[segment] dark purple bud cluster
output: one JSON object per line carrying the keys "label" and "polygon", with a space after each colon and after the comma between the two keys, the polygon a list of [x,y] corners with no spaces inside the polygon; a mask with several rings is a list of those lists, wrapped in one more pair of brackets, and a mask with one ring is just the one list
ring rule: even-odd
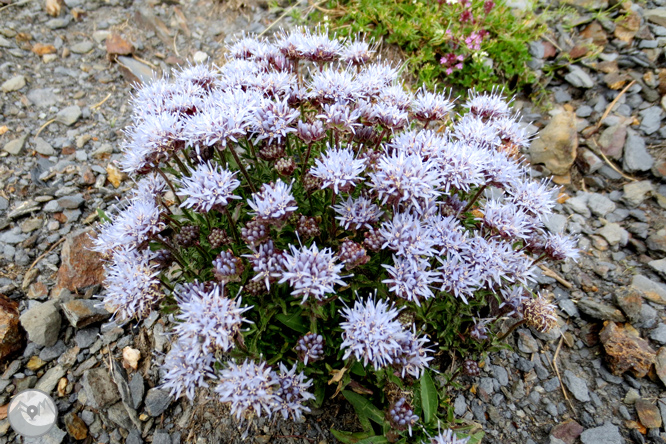
{"label": "dark purple bud cluster", "polygon": [[418,421],[419,417],[415,415],[411,406],[404,397],[398,400],[389,406],[389,409],[387,413],[387,418],[394,429],[401,430],[405,430],[409,429],[410,435],[411,437],[411,427]]}
{"label": "dark purple bud cluster", "polygon": [[486,322],[480,321],[472,325],[469,331],[470,337],[479,342],[484,341],[488,339],[488,331],[486,326]]}
{"label": "dark purple bud cluster", "polygon": [[315,177],[308,172],[303,178],[303,185],[306,192],[310,193],[321,189],[322,183],[321,179]]}
{"label": "dark purple bud cluster", "polygon": [[244,266],[242,260],[234,255],[231,249],[220,253],[213,262],[213,272],[216,279],[221,283],[236,282],[240,280],[240,276],[244,270]]}
{"label": "dark purple bud cluster", "polygon": [[254,219],[248,222],[246,226],[241,229],[241,236],[244,241],[250,245],[255,245],[261,243],[269,237],[270,231],[269,226],[261,220]]}
{"label": "dark purple bud cluster", "polygon": [[310,217],[301,215],[296,224],[296,230],[300,237],[305,240],[319,236],[320,230],[317,221],[315,217]]}
{"label": "dark purple bud cluster", "polygon": [[363,234],[365,238],[363,242],[365,247],[374,252],[380,251],[385,241],[383,237],[377,229],[372,228]]}
{"label": "dark purple bud cluster", "polygon": [[465,375],[474,377],[478,377],[480,374],[480,369],[478,364],[475,360],[468,359],[463,362],[463,371]]}
{"label": "dark purple bud cluster", "polygon": [[277,144],[269,144],[259,150],[258,155],[261,159],[268,161],[276,160],[285,156],[286,152],[284,146]]}
{"label": "dark purple bud cluster", "polygon": [[359,244],[350,240],[345,240],[340,247],[339,256],[340,261],[344,263],[347,270],[350,270],[356,267],[367,263],[370,259],[365,248],[364,248]]}
{"label": "dark purple bud cluster", "polygon": [[200,227],[195,225],[189,225],[181,228],[180,233],[174,236],[174,240],[177,244],[187,248],[193,246],[198,242],[200,233]]}
{"label": "dark purple bud cluster", "polygon": [[258,296],[266,294],[268,290],[264,281],[262,280],[250,280],[244,285],[243,290],[244,292],[252,296]]}
{"label": "dark purple bud cluster", "polygon": [[298,355],[298,357],[306,366],[309,362],[311,363],[319,360],[324,357],[324,349],[325,341],[322,336],[313,333],[309,333],[299,339],[295,349]]}
{"label": "dark purple bud cluster", "polygon": [[290,176],[293,174],[297,167],[296,163],[292,157],[285,157],[280,159],[276,162],[274,167],[277,172],[282,176]]}
{"label": "dark purple bud cluster", "polygon": [[219,248],[222,246],[230,244],[231,240],[224,229],[217,228],[213,228],[208,236],[208,240],[212,248],[215,249]]}

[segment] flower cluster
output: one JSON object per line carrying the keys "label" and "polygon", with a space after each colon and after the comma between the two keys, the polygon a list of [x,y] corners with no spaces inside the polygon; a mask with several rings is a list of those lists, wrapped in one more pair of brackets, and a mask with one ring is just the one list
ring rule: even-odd
{"label": "flower cluster", "polygon": [[[141,88],[135,95],[134,125],[128,129],[121,168],[137,179],[137,188],[101,226],[93,247],[108,259],[105,304],[119,322],[142,319],[162,303],[174,322],[172,347],[163,360],[162,383],[176,397],[194,398],[196,388],[211,386],[237,419],[272,415],[299,420],[309,409],[315,387],[324,391],[334,380],[340,390],[354,378],[364,378],[359,384],[385,386],[389,375],[409,393],[416,379],[427,378],[434,361],[435,345],[450,325],[460,325],[451,342],[472,337],[473,347],[492,342],[493,333],[486,306],[490,297],[497,297],[503,315],[522,315],[526,323],[542,332],[556,324],[555,311],[541,299],[528,297],[536,261],[578,258],[574,240],[547,232],[543,221],[556,204],[549,183],[532,181],[519,157],[529,140],[499,89],[487,94],[472,93],[457,118],[448,94],[406,90],[398,80],[398,66],[371,60],[374,47],[366,42],[331,39],[321,30],[281,32],[275,42],[245,37],[230,45],[228,62],[220,68],[193,66]],[[411,433],[421,411],[410,407],[408,397],[395,397],[386,417],[396,431]],[[432,442],[463,442],[443,433]],[[374,297],[360,298],[356,290],[374,289]],[[223,355],[234,357],[225,363],[219,361]]]}

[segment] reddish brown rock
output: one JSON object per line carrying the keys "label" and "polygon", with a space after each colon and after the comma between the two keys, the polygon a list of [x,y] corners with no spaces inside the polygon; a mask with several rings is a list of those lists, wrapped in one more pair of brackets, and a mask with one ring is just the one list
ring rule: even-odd
{"label": "reddish brown rock", "polygon": [[53,54],[57,52],[55,46],[51,45],[47,45],[40,43],[36,43],[36,44],[32,46],[31,51],[36,54],[40,56],[48,54]]}
{"label": "reddish brown rock", "polygon": [[604,81],[609,88],[613,90],[618,90],[624,87],[628,82],[633,79],[627,74],[619,72],[612,72],[604,75]]}
{"label": "reddish brown rock", "polygon": [[19,314],[18,309],[18,304],[8,299],[3,295],[0,295],[0,362],[2,362],[6,357],[22,348],[23,336],[20,326]]}
{"label": "reddish brown rock", "polygon": [[60,290],[65,289],[72,291],[102,283],[104,279],[104,271],[102,258],[101,254],[89,250],[94,245],[91,236],[95,236],[94,229],[87,229],[70,235],[64,243],[61,254],[61,265],[58,271],[56,284],[52,294],[59,294]]}
{"label": "reddish brown rock", "polygon": [[106,48],[108,56],[123,55],[130,55],[134,52],[134,48],[132,44],[123,39],[119,34],[113,34],[106,38]]}
{"label": "reddish brown rock", "polygon": [[651,429],[656,428],[660,428],[662,424],[662,420],[660,412],[657,406],[649,401],[644,399],[640,399],[636,401],[635,406],[640,421],[646,428]]}
{"label": "reddish brown rock", "polygon": [[629,11],[629,14],[623,19],[616,23],[616,27],[614,33],[615,37],[625,42],[631,43],[633,39],[638,31],[640,27],[641,19],[640,15],[633,11]]}
{"label": "reddish brown rock", "polygon": [[599,146],[605,155],[615,159],[619,159],[622,157],[623,149],[627,135],[627,127],[621,123],[607,127],[601,134],[598,141]]}
{"label": "reddish brown rock", "polygon": [[606,352],[606,360],[612,373],[616,375],[620,375],[630,370],[635,377],[645,377],[656,360],[656,353],[645,339],[641,338],[636,330],[628,324],[623,325],[615,323],[611,321],[606,321],[601,331],[599,336]]}
{"label": "reddish brown rock", "polygon": [[592,323],[588,323],[583,326],[580,331],[580,337],[584,344],[588,347],[592,347],[599,343],[599,333],[601,329],[599,324]]}
{"label": "reddish brown rock", "polygon": [[65,416],[64,421],[68,433],[74,440],[81,440],[85,439],[88,435],[88,431],[87,427],[85,423],[79,416],[74,413],[71,413]]}
{"label": "reddish brown rock", "polygon": [[551,431],[551,436],[559,439],[563,441],[567,444],[573,444],[579,436],[580,436],[584,429],[580,424],[573,420],[569,420],[565,422],[557,425]]}
{"label": "reddish brown rock", "polygon": [[603,47],[608,43],[608,39],[606,33],[601,25],[595,20],[586,27],[581,31],[580,36],[586,39],[591,39],[593,44],[597,46]]}

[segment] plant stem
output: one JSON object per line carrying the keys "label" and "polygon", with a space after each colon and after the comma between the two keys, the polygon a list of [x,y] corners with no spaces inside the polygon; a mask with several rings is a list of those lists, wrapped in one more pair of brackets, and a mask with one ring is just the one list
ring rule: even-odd
{"label": "plant stem", "polygon": [[533,261],[532,266],[534,266],[539,262],[544,259],[547,255],[548,254],[544,253],[543,254]]}
{"label": "plant stem", "polygon": [[301,169],[301,181],[303,184],[304,179],[303,179],[306,173],[305,169],[310,156],[311,148],[314,142],[310,142],[307,149],[306,154],[303,161]]}
{"label": "plant stem", "polygon": [[235,224],[231,215],[227,207],[223,207],[223,211],[229,222],[231,230],[235,239],[237,244],[241,244],[241,240]]}
{"label": "plant stem", "polygon": [[241,172],[245,177],[252,192],[256,194],[256,188],[255,188],[250,176],[242,163],[238,155],[235,151],[233,147],[229,146],[227,150],[230,151],[239,168]]}
{"label": "plant stem", "polygon": [[462,211],[462,213],[464,213],[470,210],[481,194],[486,188],[488,184],[484,184],[475,194],[467,205]]}
{"label": "plant stem", "polygon": [[525,324],[526,320],[522,319],[511,326],[507,332],[503,335],[501,337],[497,338],[497,341],[501,341],[508,337],[514,331],[520,326],[524,324]]}
{"label": "plant stem", "polygon": [[192,172],[188,170],[188,169],[183,163],[178,156],[179,155],[174,155],[173,157],[180,170],[185,176],[190,177]]}
{"label": "plant stem", "polygon": [[179,206],[182,205],[182,202],[178,195],[174,186],[171,181],[166,175],[160,168],[156,168],[157,171],[162,177],[170,188],[173,193],[176,200]]}

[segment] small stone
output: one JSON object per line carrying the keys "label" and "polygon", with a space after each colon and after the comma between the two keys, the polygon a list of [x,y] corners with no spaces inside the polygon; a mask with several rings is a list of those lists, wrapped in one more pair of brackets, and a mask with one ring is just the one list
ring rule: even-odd
{"label": "small stone", "polygon": [[592,212],[595,216],[605,217],[609,213],[613,212],[616,208],[616,204],[614,202],[604,195],[595,193],[591,195],[588,199],[588,207]]}
{"label": "small stone", "polygon": [[517,331],[518,338],[517,344],[520,351],[524,353],[535,353],[539,351],[539,346],[536,340],[532,336],[529,330],[521,329]]}
{"label": "small stone", "polygon": [[128,346],[123,349],[122,355],[123,357],[123,367],[126,369],[131,369],[136,371],[138,367],[138,362],[141,358],[141,354],[139,350]]}
{"label": "small stone", "polygon": [[73,125],[81,116],[82,112],[79,106],[75,105],[64,108],[58,112],[55,118],[56,122],[62,123],[67,126]]}
{"label": "small stone", "polygon": [[566,386],[573,395],[577,400],[583,402],[587,402],[591,400],[588,390],[586,381],[584,379],[577,377],[574,373],[569,370],[564,370],[563,381]]}
{"label": "small stone", "polygon": [[661,107],[657,106],[653,106],[642,111],[638,114],[642,117],[640,128],[645,134],[650,135],[658,131],[661,125],[662,116],[662,112]]}
{"label": "small stone", "polygon": [[9,79],[2,84],[0,88],[3,92],[7,92],[18,91],[26,85],[26,78],[22,75],[18,75]]}
{"label": "small stone", "polygon": [[659,323],[657,327],[650,332],[650,339],[663,345],[666,344],[666,324],[660,323]]}
{"label": "small stone", "polygon": [[139,430],[133,429],[135,430],[131,430],[126,439],[125,444],[143,444],[143,441],[141,437],[141,432],[137,431]]}
{"label": "small stone", "polygon": [[581,442],[584,444],[625,444],[625,440],[620,433],[618,427],[607,421],[603,426],[589,429],[584,431],[580,436]]}
{"label": "small stone", "polygon": [[[602,151],[605,155],[615,159],[621,159],[627,135],[627,128],[625,124],[617,124],[608,127],[600,135],[598,143]],[[600,164],[599,168],[601,168]]]}
{"label": "small stone", "polygon": [[588,201],[588,194],[583,194],[576,196],[569,199],[564,203],[565,206],[573,211],[586,217],[590,217],[591,213],[587,205]]}
{"label": "small stone", "polygon": [[655,366],[656,371],[657,375],[664,385],[666,385],[666,347],[661,347],[658,352],[656,357]]}
{"label": "small stone", "polygon": [[47,362],[49,362],[59,357],[66,351],[67,347],[62,340],[58,340],[55,345],[49,347],[45,347],[40,351],[39,358]]}
{"label": "small stone", "polygon": [[85,439],[88,435],[88,429],[85,423],[79,416],[72,412],[70,412],[65,416],[64,421],[66,428],[67,432],[73,439],[77,440],[81,440]]}
{"label": "small stone", "polygon": [[49,394],[55,389],[58,382],[66,373],[65,369],[59,365],[58,365],[48,370],[40,379],[35,386],[35,389],[41,390],[46,393]]}
{"label": "small stone", "polygon": [[38,357],[40,356],[32,356],[29,360],[25,367],[29,369],[29,370],[36,371],[40,369],[42,367],[48,363],[43,360]]}
{"label": "small stone", "polygon": [[70,49],[72,53],[79,54],[85,54],[91,51],[94,47],[93,43],[88,41],[84,41],[73,45]]}
{"label": "small stone", "polygon": [[99,329],[96,327],[89,327],[91,328],[82,329],[77,332],[74,339],[76,344],[79,348],[84,349],[89,347],[97,340],[99,333]]}
{"label": "small stone", "polygon": [[649,236],[646,241],[647,246],[650,250],[663,253],[666,253],[666,229],[661,229]]}
{"label": "small stone", "polygon": [[32,46],[31,51],[36,54],[40,56],[41,56],[49,54],[54,54],[58,51],[57,50],[54,45],[38,43],[37,43]]}
{"label": "small stone", "polygon": [[111,34],[111,32],[107,30],[99,30],[94,32],[93,32],[92,36],[93,40],[99,44],[105,41]]}
{"label": "small stone", "polygon": [[634,172],[649,171],[652,167],[654,163],[654,159],[647,150],[645,140],[635,131],[631,129],[627,129],[627,137],[624,148],[623,169],[630,173]]}
{"label": "small stone", "polygon": [[26,444],[60,444],[63,440],[67,434],[64,430],[59,429],[57,425],[54,425],[46,434],[35,438],[31,438],[25,437],[23,443]]}
{"label": "small stone", "polygon": [[645,376],[656,359],[656,352],[651,348],[646,340],[641,338],[633,328],[625,327],[617,324],[612,321],[606,321],[602,330],[599,335],[601,341],[607,354],[606,359],[613,374],[620,375],[629,370],[637,377],[641,378]]}
{"label": "small stone", "polygon": [[108,181],[115,187],[113,188],[118,188],[120,185],[127,177],[126,173],[121,172],[119,168],[115,164],[109,163],[106,169]]}
{"label": "small stone", "polygon": [[621,287],[615,291],[614,296],[615,303],[620,307],[631,323],[639,321],[641,317],[642,303],[642,292],[632,287]]}
{"label": "small stone", "polygon": [[626,16],[616,22],[616,27],[614,33],[615,37],[622,41],[627,43],[631,43],[636,34],[640,28],[641,20],[641,16],[632,10],[628,10]]}
{"label": "small stone", "polygon": [[54,345],[57,341],[61,323],[61,317],[55,304],[55,301],[48,301],[48,302],[37,305],[23,313],[20,318],[21,324],[28,334],[29,340],[39,345],[48,347]]}
{"label": "small stone", "polygon": [[633,206],[638,206],[646,199],[648,194],[654,191],[654,188],[652,184],[648,179],[643,181],[633,182],[627,184],[623,186],[624,194],[622,198],[628,205]]}
{"label": "small stone", "polygon": [[69,16],[67,16],[60,18],[56,18],[49,20],[45,23],[45,26],[52,30],[64,28],[68,26],[71,20]]}
{"label": "small stone", "polygon": [[666,27],[666,8],[656,8],[652,9],[645,9],[644,14],[645,18],[649,21],[663,27]]}
{"label": "small stone", "polygon": [[661,275],[666,278],[666,258],[664,259],[656,260],[648,262],[648,266]]}
{"label": "small stone", "polygon": [[4,145],[3,150],[13,155],[18,155],[23,147],[27,136],[23,136],[16,139],[11,140]]}
{"label": "small stone", "polygon": [[586,297],[579,300],[577,306],[580,311],[596,319],[605,320],[611,320],[615,322],[624,322],[626,317],[616,308],[606,303],[590,297]]}
{"label": "small stone", "polygon": [[564,76],[565,80],[573,86],[577,88],[592,88],[595,84],[591,77],[581,68],[577,65],[569,65],[569,73]]}
{"label": "small stone", "polygon": [[655,282],[642,275],[634,275],[632,279],[631,287],[640,291],[643,297],[644,297],[650,301],[662,305],[666,305],[666,286],[658,282]]}
{"label": "small stone", "polygon": [[145,409],[148,414],[153,417],[159,416],[161,414],[167,409],[172,399],[168,391],[157,388],[151,388],[147,393],[145,401]]}
{"label": "small stone", "polygon": [[622,226],[617,223],[609,223],[597,231],[597,234],[603,237],[611,246],[619,244],[624,245],[628,242],[629,234]]}
{"label": "small stone", "polygon": [[130,380],[129,385],[132,401],[132,405],[134,409],[138,409],[141,404],[143,400],[144,392],[144,381],[143,377],[140,372],[136,372],[138,373],[133,374]]}
{"label": "small stone", "polygon": [[131,55],[134,51],[133,45],[125,40],[117,34],[112,34],[106,38],[106,49],[108,55]]}
{"label": "small stone", "polygon": [[80,207],[85,201],[82,194],[78,193],[80,194],[76,194],[62,197],[57,200],[59,206],[64,209],[76,209]]}
{"label": "small stone", "polygon": [[78,299],[76,300],[72,300],[62,304],[62,310],[72,326],[78,328],[82,328],[97,322],[100,322],[110,317],[111,313],[98,306],[99,301],[91,300]]}
{"label": "small stone", "polygon": [[58,271],[54,293],[56,294],[65,288],[73,292],[94,285],[98,285],[103,283],[105,277],[104,264],[101,254],[90,250],[93,246],[93,241],[92,237],[96,237],[96,232],[92,229],[85,229],[71,234],[67,238],[64,243],[61,252],[61,264]]}
{"label": "small stone", "polygon": [[659,410],[656,405],[645,399],[638,399],[635,404],[636,410],[641,423],[648,429],[660,428],[662,424],[662,419]]}
{"label": "small stone", "polygon": [[546,127],[540,133],[538,139],[534,140],[530,147],[530,151],[532,163],[537,164],[543,163],[554,175],[566,175],[568,172],[576,157],[578,145],[578,136],[576,128],[576,119],[573,113],[567,111],[563,111],[553,117]]}
{"label": "small stone", "polygon": [[567,444],[573,444],[579,436],[580,436],[584,429],[580,424],[573,420],[569,420],[564,422],[553,427],[550,433],[552,436],[562,441]]}
{"label": "small stone", "polygon": [[202,51],[197,51],[193,56],[193,62],[197,64],[205,62],[209,57],[208,54]]}
{"label": "small stone", "polygon": [[549,215],[544,222],[544,224],[549,231],[553,233],[562,233],[566,227],[568,219],[567,217],[561,214],[554,213]]}
{"label": "small stone", "polygon": [[19,326],[20,322],[18,308],[18,304],[0,295],[0,362],[5,362],[7,357],[21,349],[23,340],[23,335]]}
{"label": "small stone", "polygon": [[596,172],[604,166],[604,161],[591,151],[587,149],[579,150],[579,154],[576,160],[578,166],[586,173],[591,174]]}
{"label": "small stone", "polygon": [[56,104],[58,99],[51,88],[45,88],[43,89],[34,89],[30,91],[27,95],[28,98],[33,105],[39,108],[48,108]]}
{"label": "small stone", "polygon": [[88,370],[85,372],[81,381],[83,389],[86,391],[88,404],[95,409],[102,409],[120,400],[120,396],[116,385],[106,369],[99,367],[97,368]]}
{"label": "small stone", "polygon": [[640,393],[634,388],[630,388],[627,392],[623,400],[624,403],[628,405],[634,405],[637,400],[640,399]]}

